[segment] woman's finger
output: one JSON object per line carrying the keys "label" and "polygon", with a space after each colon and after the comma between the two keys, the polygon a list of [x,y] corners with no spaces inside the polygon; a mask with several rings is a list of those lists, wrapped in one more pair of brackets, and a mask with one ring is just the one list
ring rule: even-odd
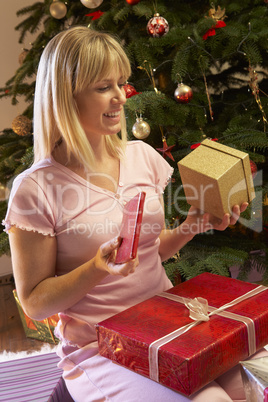
{"label": "woman's finger", "polygon": [[244,202],[240,207],[240,211],[241,213],[245,211],[247,208],[249,204],[247,203],[249,202]]}
{"label": "woman's finger", "polygon": [[118,247],[120,243],[120,238],[118,237],[116,237],[103,244],[100,247],[100,253],[101,257],[105,257],[110,255],[117,247],[118,249]]}
{"label": "woman's finger", "polygon": [[139,263],[138,257],[136,257],[136,258],[132,260],[125,263],[119,264],[115,264],[111,261],[107,262],[107,264],[110,274],[115,275],[119,275],[126,276],[131,273],[135,272],[135,270],[137,266]]}

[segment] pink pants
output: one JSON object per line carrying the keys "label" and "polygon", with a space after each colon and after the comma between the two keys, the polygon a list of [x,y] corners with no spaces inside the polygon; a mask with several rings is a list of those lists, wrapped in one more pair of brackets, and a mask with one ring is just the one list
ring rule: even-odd
{"label": "pink pants", "polygon": [[[122,402],[184,402],[188,401],[201,402],[230,402],[232,401],[241,402],[246,400],[243,388],[239,364],[206,386],[201,390],[190,397],[186,397],[149,379],[118,365],[96,353],[97,348],[90,346],[72,352],[66,357],[64,347],[59,353],[63,359],[59,365],[65,370],[63,376],[65,380],[68,390],[75,402],[101,402],[105,401]],[[268,356],[268,351],[263,349],[250,358],[256,358],[264,356]]]}

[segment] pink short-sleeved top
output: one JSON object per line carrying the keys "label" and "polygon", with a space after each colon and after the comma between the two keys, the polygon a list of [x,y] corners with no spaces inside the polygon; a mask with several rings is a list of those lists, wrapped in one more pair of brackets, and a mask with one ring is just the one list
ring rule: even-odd
{"label": "pink short-sleeved top", "polygon": [[120,162],[120,174],[119,183],[114,183],[115,192],[109,191],[92,184],[51,158],[38,162],[15,179],[10,196],[8,210],[4,223],[7,231],[13,225],[25,230],[36,231],[45,235],[56,236],[57,244],[56,276],[65,274],[94,257],[100,245],[119,234],[124,204],[140,191],[146,191],[146,197],[138,250],[139,264],[134,274],[125,277],[109,275],[74,306],[59,313],[60,319],[57,329],[57,334],[64,343],[81,347],[96,341],[95,323],[171,287],[171,283],[167,277],[158,253],[159,235],[164,225],[164,214],[160,200],[162,194],[173,171],[170,165],[149,145],[141,141],[132,141],[127,143],[125,156]]}

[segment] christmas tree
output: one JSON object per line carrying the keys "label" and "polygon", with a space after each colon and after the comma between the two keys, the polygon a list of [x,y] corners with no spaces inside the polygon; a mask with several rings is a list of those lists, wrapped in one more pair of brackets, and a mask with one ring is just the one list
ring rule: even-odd
{"label": "christmas tree", "polygon": [[[206,138],[210,138],[222,144],[236,148],[249,154],[256,193],[256,197],[235,227],[229,227],[226,231],[196,236],[178,255],[164,264],[168,274],[173,281],[179,273],[184,280],[206,271],[229,276],[229,266],[240,265],[240,278],[245,279],[252,266],[252,262],[259,263],[259,267],[267,266],[267,209],[268,203],[267,154],[268,145],[267,132],[268,127],[267,114],[267,44],[268,22],[267,0],[229,0],[215,1],[212,5],[208,1],[194,0],[183,1],[117,0],[74,0],[70,1],[44,0],[19,10],[17,15],[26,17],[15,29],[20,31],[20,43],[24,43],[26,32],[36,33],[36,38],[30,49],[25,49],[20,56],[20,66],[13,76],[0,91],[0,97],[10,97],[13,105],[17,104],[17,97],[23,95],[28,103],[27,109],[11,123],[11,128],[4,128],[0,137],[0,184],[10,187],[13,178],[32,164],[32,124],[35,75],[43,49],[50,39],[59,32],[75,25],[81,25],[115,34],[122,43],[131,61],[133,73],[126,87],[127,102],[125,107],[130,140],[140,138],[159,150],[175,169],[174,176],[165,193],[167,225],[173,227],[183,220],[189,206],[185,200],[180,199],[180,208],[174,201],[174,192],[182,184],[176,163]],[[8,253],[8,237],[3,231],[0,236],[0,254]],[[4,218],[8,200],[2,200],[0,206],[1,217]],[[263,275],[268,279],[268,268]]]}

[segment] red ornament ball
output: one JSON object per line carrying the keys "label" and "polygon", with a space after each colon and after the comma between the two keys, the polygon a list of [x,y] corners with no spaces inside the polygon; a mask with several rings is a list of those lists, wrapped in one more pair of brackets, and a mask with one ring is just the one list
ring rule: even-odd
{"label": "red ornament ball", "polygon": [[155,37],[161,37],[168,33],[169,29],[169,25],[166,19],[162,17],[157,13],[158,14],[155,14],[153,18],[150,19],[147,25],[147,31],[150,36]]}
{"label": "red ornament ball", "polygon": [[193,93],[192,89],[188,86],[182,83],[180,83],[176,89],[174,93],[174,97],[175,99],[178,103],[187,104],[193,97]]}
{"label": "red ornament ball", "polygon": [[139,3],[141,1],[139,0],[126,0],[127,3],[131,5],[134,5]]}
{"label": "red ornament ball", "polygon": [[133,86],[129,84],[125,84],[124,87],[124,89],[126,94],[126,98],[129,98],[135,95],[139,94]]}
{"label": "red ornament ball", "polygon": [[255,175],[256,177],[257,171],[257,165],[255,164],[256,163],[250,160],[250,166],[253,179],[254,179]]}

